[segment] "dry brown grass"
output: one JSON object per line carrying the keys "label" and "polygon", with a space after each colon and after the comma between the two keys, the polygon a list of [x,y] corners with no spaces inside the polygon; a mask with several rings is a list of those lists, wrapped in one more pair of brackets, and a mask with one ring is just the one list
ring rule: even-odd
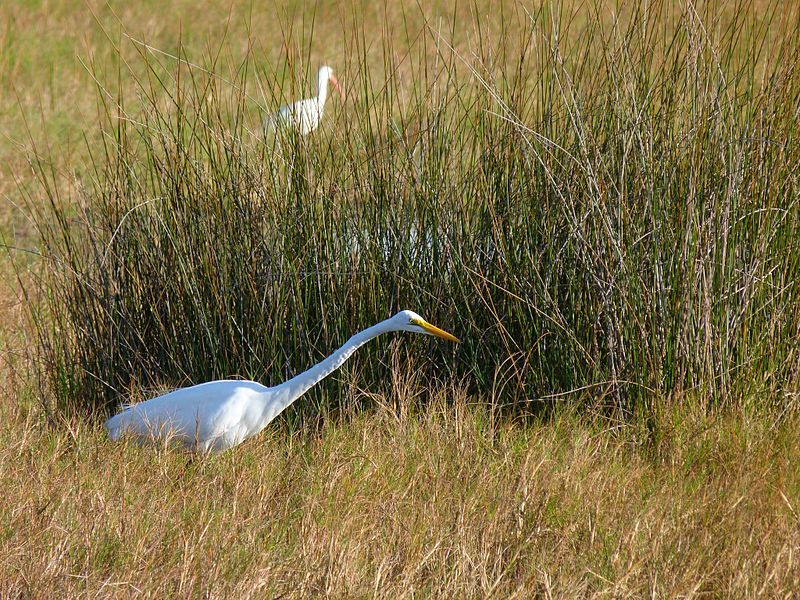
{"label": "dry brown grass", "polygon": [[[293,433],[284,423],[222,457],[196,459],[177,451],[110,444],[98,426],[80,422],[46,426],[34,400],[16,279],[7,261],[0,270],[0,597],[160,596],[263,597],[592,597],[793,597],[800,588],[800,445],[797,435],[800,417],[759,410],[703,412],[695,401],[661,411],[654,421],[621,424],[564,413],[550,422],[510,423],[496,418],[459,389],[439,389],[428,408],[417,407],[414,387],[378,401],[377,411],[355,411]],[[86,165],[83,132],[94,133],[96,91],[76,56],[106,64],[114,52],[85,5],[54,1],[31,6],[8,2],[0,6],[0,229],[8,243],[27,247],[34,242],[33,230],[15,206],[16,193],[34,181],[20,148],[48,152],[66,179]],[[163,49],[174,47],[180,30],[184,44],[199,55],[228,27],[228,53],[241,57],[252,39],[268,64],[288,51],[276,42],[279,25],[308,29],[301,10],[287,9],[279,24],[262,5],[252,12],[250,32],[245,23],[251,4],[126,2],[114,7],[128,31]],[[307,61],[313,65],[343,51],[351,15],[346,5],[320,7]],[[387,23],[369,28],[378,44],[386,31],[402,29],[403,3],[392,3],[385,11],[368,3],[362,23]],[[96,12],[115,38],[119,27],[107,8],[96,6]],[[433,15],[451,10],[448,2],[431,9]],[[468,22],[469,3],[458,3]]]}
{"label": "dry brown grass", "polygon": [[41,597],[111,596],[310,597],[634,597],[789,597],[800,587],[800,518],[800,448],[797,416],[773,421],[761,415],[722,413],[705,416],[679,411],[665,412],[648,434],[646,429],[565,415],[550,423],[514,424],[498,421],[458,390],[440,390],[429,408],[417,410],[411,397],[383,398],[383,408],[367,414],[358,412],[294,434],[275,426],[248,444],[219,457],[193,460],[181,451],[109,444],[100,430],[78,423],[68,430],[42,429],[32,412],[6,408],[0,431],[0,515],[0,595]]}

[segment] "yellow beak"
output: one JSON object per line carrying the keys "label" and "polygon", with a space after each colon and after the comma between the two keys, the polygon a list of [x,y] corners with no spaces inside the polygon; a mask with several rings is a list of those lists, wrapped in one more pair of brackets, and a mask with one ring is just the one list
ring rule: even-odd
{"label": "yellow beak", "polygon": [[414,323],[431,334],[436,336],[457,343],[461,342],[458,338],[447,332],[425,321],[419,321]]}

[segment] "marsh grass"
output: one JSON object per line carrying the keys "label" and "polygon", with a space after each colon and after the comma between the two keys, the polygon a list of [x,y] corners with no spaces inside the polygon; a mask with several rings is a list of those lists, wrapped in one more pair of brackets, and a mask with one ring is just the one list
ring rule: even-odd
{"label": "marsh grass", "polygon": [[[407,46],[386,35],[381,45],[367,44],[364,30],[347,31],[341,79],[349,83],[346,103],[331,110],[322,129],[309,138],[263,136],[260,107],[276,107],[302,91],[299,73],[314,74],[317,68],[288,52],[285,65],[266,70],[249,56],[241,64],[228,64],[223,49],[192,57],[179,45],[174,57],[132,41],[117,61],[118,75],[96,76],[102,146],[91,148],[92,168],[65,198],[43,159],[35,162],[41,185],[30,203],[42,240],[41,302],[34,313],[47,410],[105,411],[137,391],[237,375],[277,383],[318,360],[354,332],[402,308],[413,308],[466,340],[454,351],[423,339],[404,339],[414,371],[465,380],[473,391],[526,413],[587,396],[627,414],[672,396],[696,392],[713,402],[791,402],[798,387],[798,171],[798,11],[755,10],[745,1],[731,14],[713,5],[676,12],[658,1],[645,11],[629,5],[613,20],[599,2],[578,15],[544,8],[532,14],[513,4],[502,19],[474,19],[467,41],[455,46],[456,24],[426,21],[417,31],[406,32]],[[366,389],[388,379],[386,341],[372,345],[358,366]],[[113,86],[133,74],[135,93]],[[317,401],[335,408],[337,394],[321,393]],[[285,48],[299,47],[286,31]]]}
{"label": "marsh grass", "polygon": [[[32,143],[0,148],[2,197],[13,187],[14,215],[2,204],[0,227],[13,262],[1,263],[0,280],[15,271],[20,286],[0,300],[0,597],[154,596],[205,597],[793,597],[800,585],[797,305],[798,13],[778,2],[582,4],[529,13],[521,3],[459,5],[442,18],[402,3],[364,5],[351,14],[334,3],[303,4],[267,13],[229,8],[197,3],[105,5],[92,29],[72,4],[0,5],[14,27],[0,28],[0,120],[8,140],[28,130]],[[357,329],[409,304],[465,340],[457,350],[411,336],[376,341],[296,407],[287,421],[219,457],[198,457],[170,448],[108,443],[100,419],[121,400],[137,400],[163,389],[218,376],[247,376],[273,383],[321,358]],[[259,124],[265,110],[305,94],[320,62],[332,63],[349,94],[342,107],[333,102],[321,132],[307,140],[262,138]],[[85,78],[69,67],[75,31],[91,43],[82,60],[97,81],[98,118],[88,119]],[[22,146],[31,146],[32,170],[20,167]],[[72,144],[74,130],[85,130],[85,147]],[[35,328],[16,327],[23,309]],[[20,103],[24,125],[6,107]]]}
{"label": "marsh grass", "polygon": [[360,391],[345,392],[342,419],[322,419],[290,433],[275,427],[226,455],[198,458],[180,451],[122,443],[110,449],[101,427],[80,418],[62,429],[38,427],[33,409],[26,415],[9,405],[0,424],[0,548],[0,594],[13,597],[68,596],[294,597],[546,597],[787,597],[800,585],[797,530],[800,481],[796,415],[780,419],[680,402],[657,413],[660,436],[657,446],[640,423],[618,422],[565,409],[550,419],[519,425],[496,416],[490,404],[479,404],[458,387],[437,387],[400,377],[387,395],[373,394],[374,411],[359,410]]}

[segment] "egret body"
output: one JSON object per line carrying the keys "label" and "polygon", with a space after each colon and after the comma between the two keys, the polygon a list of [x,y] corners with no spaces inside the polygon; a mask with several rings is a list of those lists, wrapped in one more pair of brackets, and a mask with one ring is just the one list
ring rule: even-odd
{"label": "egret body", "polygon": [[310,369],[277,386],[267,387],[254,381],[238,380],[218,380],[180,389],[128,407],[106,421],[105,426],[111,439],[116,440],[126,434],[145,439],[173,439],[201,452],[220,452],[232,447],[257,434],[285,409],[317,383],[336,370],[363,344],[382,333],[394,331],[405,331],[434,335],[458,343],[454,336],[428,323],[414,312],[405,310],[353,336],[341,347],[328,357]]}

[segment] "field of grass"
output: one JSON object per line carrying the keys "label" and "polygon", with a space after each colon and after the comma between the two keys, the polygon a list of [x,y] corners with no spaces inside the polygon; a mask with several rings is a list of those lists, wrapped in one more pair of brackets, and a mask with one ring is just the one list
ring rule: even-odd
{"label": "field of grass", "polygon": [[[286,3],[271,9],[246,3],[71,3],[55,0],[0,5],[0,239],[6,249],[0,272],[0,596],[407,597],[792,597],[800,587],[800,351],[800,74],[800,10],[777,2],[525,3]],[[220,457],[196,457],[175,449],[108,443],[100,423],[119,403],[210,378],[245,377],[273,384],[319,360],[355,332],[403,308],[412,308],[464,340],[456,349],[410,335],[376,340],[256,438]],[[347,92],[344,102],[332,101],[322,129],[309,139],[276,140],[260,131],[264,114],[304,92],[320,64],[331,63]]]}
{"label": "field of grass", "polygon": [[[1,532],[0,592],[5,596],[57,597],[151,595],[157,597],[567,597],[791,597],[800,585],[798,542],[800,483],[797,417],[774,422],[744,414],[707,415],[678,408],[663,411],[658,424],[661,433],[655,445],[639,426],[562,413],[554,420],[520,425],[497,420],[457,389],[436,388],[433,401],[421,408],[414,399],[432,392],[407,381],[369,413],[360,410],[291,432],[276,427],[219,458],[194,460],[182,452],[125,445],[110,447],[101,429],[81,423],[59,430],[43,430],[32,416],[6,412],[0,436]],[[18,425],[14,432],[5,424],[9,418]]]}

